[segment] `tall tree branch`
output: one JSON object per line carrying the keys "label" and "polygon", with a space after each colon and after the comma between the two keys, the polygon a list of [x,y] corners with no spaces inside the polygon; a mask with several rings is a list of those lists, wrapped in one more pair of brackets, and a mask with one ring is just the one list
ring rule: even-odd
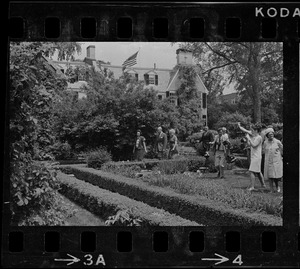
{"label": "tall tree branch", "polygon": [[219,51],[215,50],[206,42],[205,41],[206,46],[214,53],[220,56],[225,59],[229,62],[235,61],[235,59],[233,59],[233,60],[229,58],[226,54],[222,53]]}
{"label": "tall tree branch", "polygon": [[229,62],[225,64],[218,66],[216,66],[207,70],[202,73],[203,75],[207,73],[209,73],[213,70],[221,68],[229,65],[237,63],[237,61],[232,61],[230,62]]}

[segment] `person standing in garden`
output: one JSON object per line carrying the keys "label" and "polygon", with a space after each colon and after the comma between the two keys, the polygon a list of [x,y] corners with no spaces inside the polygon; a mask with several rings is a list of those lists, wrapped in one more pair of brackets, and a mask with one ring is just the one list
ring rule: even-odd
{"label": "person standing in garden", "polygon": [[264,178],[261,172],[261,168],[262,148],[262,138],[259,134],[261,126],[257,125],[252,125],[250,126],[251,130],[248,130],[244,128],[238,122],[238,126],[240,130],[246,133],[246,137],[248,145],[250,145],[251,149],[250,150],[250,165],[249,169],[250,175],[250,186],[247,190],[252,191],[256,188],[254,188],[255,183],[255,179],[256,175],[258,177],[263,188],[267,187],[265,185]]}
{"label": "person standing in garden", "polygon": [[146,139],[141,135],[141,131],[139,130],[137,130],[137,134],[133,150],[133,154],[135,155],[135,159],[139,161],[142,161],[144,157],[144,154],[147,153],[146,145],[145,141]]}
{"label": "person standing in garden", "polygon": [[225,178],[224,175],[225,161],[226,161],[225,157],[226,147],[226,141],[229,142],[229,140],[228,135],[223,133],[222,128],[219,128],[218,131],[218,135],[215,136],[214,142],[212,142],[214,151],[215,153],[215,167],[217,168],[218,172],[217,178]]}
{"label": "person standing in garden", "polygon": [[176,134],[175,136],[175,131],[174,129],[170,129],[169,132],[170,136],[169,141],[169,149],[168,158],[171,159],[172,159],[174,155],[178,154],[178,147],[177,149],[178,144],[178,140]]}
{"label": "person standing in garden", "polygon": [[166,156],[167,139],[167,135],[162,131],[162,127],[158,127],[157,130],[157,134],[155,144],[155,152],[157,153],[158,159],[164,159]]}
{"label": "person standing in garden", "polygon": [[266,139],[263,146],[263,151],[265,154],[264,175],[266,179],[269,179],[270,189],[272,193],[274,190],[273,183],[275,183],[276,191],[280,193],[280,188],[278,184],[278,183],[281,179],[283,175],[283,162],[282,158],[283,152],[283,145],[278,139],[274,138],[274,129],[270,128],[269,127],[266,131]]}
{"label": "person standing in garden", "polygon": [[213,134],[209,131],[208,126],[204,126],[202,135],[200,139],[200,142],[202,142],[202,146],[204,150],[204,154],[208,153],[210,149],[210,145],[214,140]]}

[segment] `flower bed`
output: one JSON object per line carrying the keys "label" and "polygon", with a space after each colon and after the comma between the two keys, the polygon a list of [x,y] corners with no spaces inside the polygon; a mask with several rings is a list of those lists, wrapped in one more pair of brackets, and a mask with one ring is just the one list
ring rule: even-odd
{"label": "flower bed", "polygon": [[138,201],[136,201],[122,195],[98,188],[91,184],[59,172],[58,174],[58,178],[61,184],[61,188],[60,192],[70,199],[76,202],[85,208],[102,218],[106,218],[111,215],[115,215],[118,210],[132,209],[131,211],[136,219],[137,218],[142,219],[142,226],[152,225],[163,226],[198,226],[199,224],[195,222],[187,220],[172,214],[161,209],[155,208]]}
{"label": "flower bed", "polygon": [[151,185],[141,180],[133,179],[113,174],[84,167],[67,166],[61,169],[66,169],[66,168],[78,178],[86,181],[100,187],[126,196],[136,200],[141,201],[155,207],[163,208],[172,213],[177,214],[187,219],[192,220],[205,225],[209,225],[213,226],[218,225],[224,226],[225,225],[282,225],[282,219],[279,217],[263,214],[259,212],[250,213],[240,209],[234,209],[223,202],[216,200],[211,200],[199,195],[189,195],[181,193],[177,193],[169,187],[165,187],[163,188]]}

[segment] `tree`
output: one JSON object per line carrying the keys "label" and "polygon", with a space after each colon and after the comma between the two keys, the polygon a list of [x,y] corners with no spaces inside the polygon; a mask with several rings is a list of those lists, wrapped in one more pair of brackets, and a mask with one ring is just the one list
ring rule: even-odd
{"label": "tree", "polygon": [[199,131],[200,127],[203,125],[202,121],[201,98],[201,94],[198,90],[195,83],[198,72],[198,67],[192,66],[179,65],[174,68],[179,70],[179,75],[180,85],[177,90],[178,102],[178,106],[177,108],[179,116],[178,126],[177,127],[179,131],[178,136],[179,140],[184,140],[193,133]]}
{"label": "tree", "polygon": [[239,122],[245,127],[248,129],[249,129],[251,121],[251,117],[249,116],[246,117],[238,112],[232,113],[225,112],[219,119],[215,125],[216,128],[226,127],[229,133],[231,138],[236,138],[240,132],[240,131],[237,127],[237,122]]}
{"label": "tree", "polygon": [[[41,158],[45,152],[45,147],[52,143],[53,137],[51,127],[51,109],[53,102],[59,99],[58,94],[65,89],[67,84],[65,79],[59,76],[50,68],[48,63],[43,56],[51,51],[55,51],[59,46],[55,50],[51,44],[39,42],[10,43],[10,74],[9,81],[10,85],[9,104],[9,129],[10,179],[11,209],[14,220],[18,223],[24,216],[28,216],[38,212],[44,214],[43,212],[56,203],[54,198],[57,187],[55,179],[55,174],[48,166],[36,164],[33,159],[37,149]],[[57,217],[52,213],[44,216],[46,220],[52,222]]]}
{"label": "tree", "polygon": [[[262,99],[266,92],[276,91],[277,101],[281,99],[278,95],[282,95],[282,43],[264,42],[266,43],[244,42],[206,42],[202,43],[194,42],[192,43],[181,43],[181,48],[189,49],[193,51],[195,59],[202,65],[201,71],[210,92],[215,93],[221,91],[226,84],[234,83],[235,89],[239,92],[245,91],[250,98],[252,106],[253,118],[253,122],[261,122],[262,118]],[[215,89],[213,84],[219,84]],[[279,107],[276,111],[280,112]]]}

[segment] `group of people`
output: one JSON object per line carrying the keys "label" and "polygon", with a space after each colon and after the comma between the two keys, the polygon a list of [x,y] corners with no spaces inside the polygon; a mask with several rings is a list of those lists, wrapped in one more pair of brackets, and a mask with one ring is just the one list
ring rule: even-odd
{"label": "group of people", "polygon": [[[250,165],[249,169],[250,175],[250,184],[249,191],[253,191],[255,188],[255,178],[258,177],[262,187],[266,189],[265,180],[269,180],[270,188],[272,192],[280,192],[280,188],[278,183],[281,179],[283,175],[283,163],[282,159],[283,153],[283,146],[282,142],[274,137],[274,129],[271,127],[262,126],[258,124],[250,126],[250,130],[245,129],[240,123],[236,123],[239,129],[246,134],[245,139],[250,149]],[[234,162],[235,158],[230,153],[230,140],[226,128],[224,127],[218,129],[218,133],[214,138],[213,133],[209,131],[207,126],[205,126],[199,142],[202,142],[202,146],[205,151],[204,157],[209,157],[209,152],[211,148],[213,149],[215,161],[215,166],[218,171],[217,178],[225,178],[224,173],[226,162]],[[169,129],[169,140],[167,134],[163,132],[161,127],[158,127],[154,147],[154,151],[157,155],[158,159],[163,159],[167,158],[172,159],[174,155],[178,154],[178,142],[174,129]],[[137,160],[142,162],[144,154],[148,152],[147,151],[145,139],[141,134],[141,130],[137,130],[137,135],[133,151]],[[274,185],[275,184],[276,190],[274,190]]]}
{"label": "group of people", "polygon": [[[167,158],[172,159],[174,155],[178,154],[178,140],[175,134],[175,130],[170,128],[169,133],[169,138],[168,140],[167,134],[162,131],[162,127],[158,127],[156,136],[155,140],[154,151],[159,159],[163,159]],[[133,150],[133,154],[135,155],[135,159],[139,161],[142,161],[145,153],[147,153],[146,142],[144,141],[146,141],[145,137],[141,135],[141,130],[137,130],[137,134]]]}
{"label": "group of people", "polygon": [[[274,129],[270,126],[252,125],[250,126],[250,130],[248,130],[243,127],[238,122],[238,126],[240,130],[246,133],[247,142],[250,147],[250,165],[249,170],[251,174],[251,183],[249,189],[250,191],[254,190],[255,177],[258,177],[262,186],[262,187],[266,188],[265,184],[265,180],[269,180],[270,189],[273,193],[273,191],[280,192],[280,188],[278,182],[282,179],[283,175],[283,146],[282,142],[274,137]],[[276,190],[274,190],[274,185],[275,183]]]}

